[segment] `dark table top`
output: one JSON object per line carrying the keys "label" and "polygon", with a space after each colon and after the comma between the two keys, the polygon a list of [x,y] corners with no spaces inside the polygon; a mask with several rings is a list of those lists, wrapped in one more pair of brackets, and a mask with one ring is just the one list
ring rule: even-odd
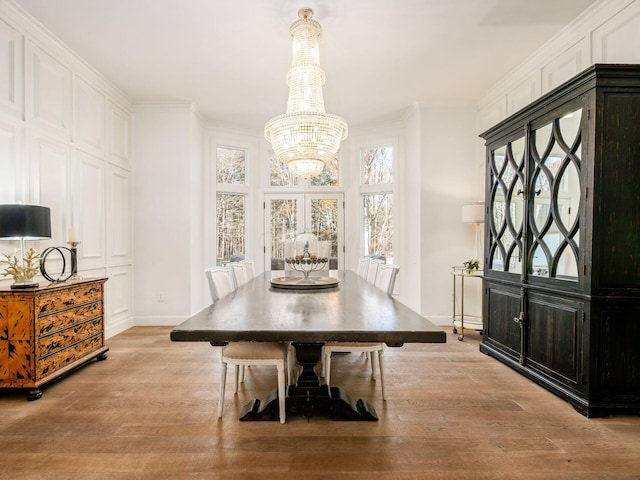
{"label": "dark table top", "polygon": [[309,343],[323,343],[329,341],[383,342],[390,346],[400,346],[405,343],[446,343],[446,333],[422,316],[375,287],[352,271],[334,271],[330,274],[340,279],[339,285],[335,288],[316,290],[292,290],[275,288],[270,284],[271,272],[264,273],[195,315],[172,330],[171,341],[205,341],[217,346],[238,340],[261,341],[287,341]]}

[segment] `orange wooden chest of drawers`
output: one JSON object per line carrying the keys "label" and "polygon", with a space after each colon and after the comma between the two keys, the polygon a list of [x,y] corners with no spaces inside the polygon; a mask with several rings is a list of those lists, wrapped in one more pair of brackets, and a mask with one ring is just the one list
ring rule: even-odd
{"label": "orange wooden chest of drawers", "polygon": [[47,285],[25,290],[0,288],[0,388],[14,388],[29,389],[27,399],[34,400],[42,395],[41,386],[80,366],[93,359],[104,360],[108,350],[104,341],[104,285],[107,278],[92,278]]}

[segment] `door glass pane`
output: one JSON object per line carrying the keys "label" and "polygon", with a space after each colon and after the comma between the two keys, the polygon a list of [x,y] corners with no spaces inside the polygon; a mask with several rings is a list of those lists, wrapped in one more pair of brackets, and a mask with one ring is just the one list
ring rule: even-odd
{"label": "door glass pane", "polygon": [[216,264],[220,265],[224,262],[239,260],[244,259],[245,249],[245,196],[236,194],[216,194],[216,215],[217,247],[216,251],[217,259]]}
{"label": "door glass pane", "polygon": [[337,269],[338,245],[338,201],[335,199],[311,199],[311,231],[317,238],[321,242],[327,242],[328,248],[328,256],[330,260],[329,269]]}
{"label": "door glass pane", "polygon": [[293,199],[276,199],[270,201],[271,229],[271,270],[285,270],[285,245],[287,241],[294,241],[297,229],[298,207],[297,200]]}

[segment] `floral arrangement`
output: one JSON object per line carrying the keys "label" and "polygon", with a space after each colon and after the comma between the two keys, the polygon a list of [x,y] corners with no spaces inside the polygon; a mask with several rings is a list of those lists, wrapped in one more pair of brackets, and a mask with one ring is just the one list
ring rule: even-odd
{"label": "floral arrangement", "polygon": [[476,258],[472,258],[463,262],[463,267],[464,267],[467,274],[471,274],[474,270],[475,271],[479,270],[480,266],[479,262]]}
{"label": "floral arrangement", "polygon": [[7,264],[5,271],[1,274],[5,277],[12,276],[15,283],[29,283],[39,271],[39,265],[40,255],[32,248],[30,248],[22,262],[20,262],[17,256],[17,250],[7,254],[3,252],[4,259],[0,259],[0,264]]}

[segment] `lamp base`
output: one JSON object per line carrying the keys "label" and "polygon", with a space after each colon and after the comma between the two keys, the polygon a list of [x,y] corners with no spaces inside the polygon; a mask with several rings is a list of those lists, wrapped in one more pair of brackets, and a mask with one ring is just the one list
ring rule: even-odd
{"label": "lamp base", "polygon": [[26,282],[24,283],[15,283],[11,285],[10,286],[11,289],[24,289],[35,288],[39,286],[39,282]]}

